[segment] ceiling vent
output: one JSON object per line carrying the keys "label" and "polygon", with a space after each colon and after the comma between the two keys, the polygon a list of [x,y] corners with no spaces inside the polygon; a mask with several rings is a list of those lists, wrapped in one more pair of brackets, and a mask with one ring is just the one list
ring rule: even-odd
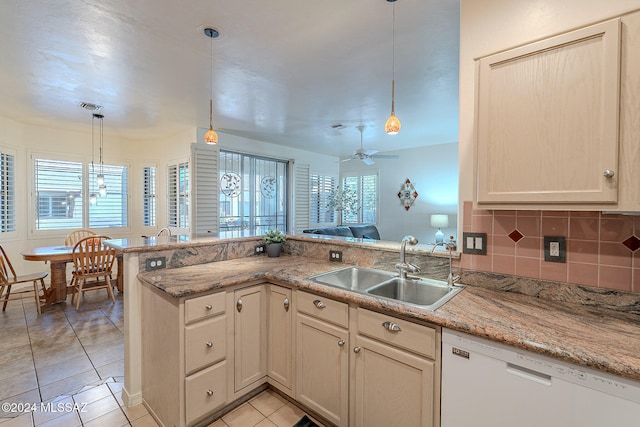
{"label": "ceiling vent", "polygon": [[87,110],[92,111],[98,111],[102,109],[103,107],[99,105],[91,103],[84,102],[80,102],[79,105],[81,107]]}

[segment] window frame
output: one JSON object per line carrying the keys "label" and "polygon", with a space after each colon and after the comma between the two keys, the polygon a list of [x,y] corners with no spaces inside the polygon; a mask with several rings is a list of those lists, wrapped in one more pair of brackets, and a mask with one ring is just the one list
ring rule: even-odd
{"label": "window frame", "polygon": [[[376,176],[375,205],[375,218],[374,225],[378,225],[380,212],[380,177],[379,168],[374,171],[363,171],[365,170],[348,172],[341,174],[340,179],[340,189],[344,188],[345,180],[347,178],[358,177],[358,200],[361,205],[362,195],[361,191],[362,187],[362,177],[371,176]],[[363,222],[362,208],[357,212],[357,222],[347,222],[344,217],[340,218],[343,225],[371,224],[371,222]]]}
{"label": "window frame", "polygon": [[[60,228],[45,230],[36,230],[36,192],[35,159],[58,161],[74,162],[82,164],[82,173],[81,177],[82,189],[82,228],[89,228],[89,197],[91,186],[89,182],[90,169],[92,165],[92,159],[88,156],[84,156],[65,153],[61,153],[38,151],[29,151],[27,156],[28,160],[28,174],[27,181],[29,186],[28,219],[29,223],[28,230],[28,239],[40,239],[64,237],[76,227],[68,228]],[[127,169],[126,199],[126,215],[127,225],[119,227],[93,227],[92,229],[100,231],[105,230],[115,231],[117,233],[129,233],[131,230],[131,166],[128,162],[116,161],[110,161],[106,164],[113,166],[120,166]],[[93,161],[94,169],[99,166]],[[110,233],[105,231],[105,235]]]}

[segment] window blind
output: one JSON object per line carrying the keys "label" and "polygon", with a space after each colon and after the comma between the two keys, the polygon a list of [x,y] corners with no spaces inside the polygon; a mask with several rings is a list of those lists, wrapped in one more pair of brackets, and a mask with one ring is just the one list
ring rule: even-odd
{"label": "window blind", "polygon": [[76,228],[83,228],[83,210],[82,205],[83,183],[83,163],[77,162],[43,159],[35,158],[34,163],[34,192],[35,230],[50,230]]}
{"label": "window blind", "polygon": [[168,197],[168,225],[174,227],[185,228],[189,228],[189,166],[187,161],[173,165],[169,165],[168,172],[168,188],[169,192]]}
{"label": "window blind", "polygon": [[156,167],[144,167],[143,172],[143,226],[155,227],[157,225],[156,220]]}
{"label": "window blind", "polygon": [[0,233],[16,232],[15,213],[15,155],[0,152]]}
{"label": "window blind", "polygon": [[104,182],[107,188],[107,192],[105,196],[98,196],[96,204],[89,204],[89,228],[124,227],[128,225],[127,215],[128,209],[128,197],[127,193],[128,183],[128,172],[127,167],[123,166],[109,165],[100,165],[100,167],[90,168],[89,175],[88,173],[90,193],[98,193],[97,179],[97,175],[101,173],[104,175]]}

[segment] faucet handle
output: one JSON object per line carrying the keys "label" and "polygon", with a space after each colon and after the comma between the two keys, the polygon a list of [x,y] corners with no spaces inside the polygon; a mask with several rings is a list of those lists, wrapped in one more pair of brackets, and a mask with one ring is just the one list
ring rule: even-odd
{"label": "faucet handle", "polygon": [[411,263],[407,263],[405,268],[408,272],[415,273],[421,272],[421,268],[420,267],[416,265]]}

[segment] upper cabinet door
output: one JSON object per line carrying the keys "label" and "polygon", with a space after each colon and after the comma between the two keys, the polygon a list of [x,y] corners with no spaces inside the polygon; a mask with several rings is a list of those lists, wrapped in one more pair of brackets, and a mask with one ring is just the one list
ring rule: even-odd
{"label": "upper cabinet door", "polygon": [[477,127],[477,201],[479,205],[530,204],[578,204],[582,203],[613,204],[617,202],[620,79],[620,19],[615,19],[480,59],[478,63],[476,123]]}

